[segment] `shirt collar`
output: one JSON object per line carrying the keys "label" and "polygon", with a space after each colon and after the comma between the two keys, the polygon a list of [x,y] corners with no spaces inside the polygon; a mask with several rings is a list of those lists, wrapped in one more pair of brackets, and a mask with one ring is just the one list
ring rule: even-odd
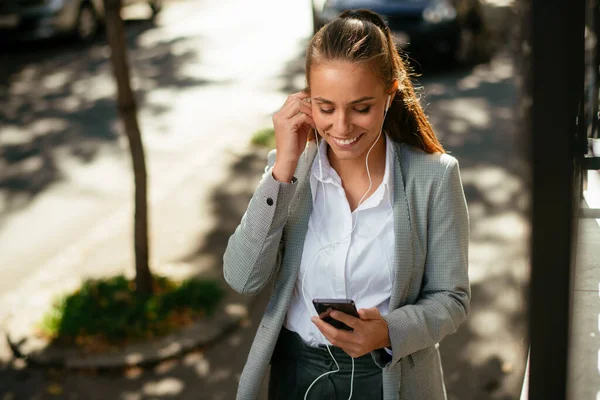
{"label": "shirt collar", "polygon": [[[342,187],[341,179],[328,160],[327,151],[327,142],[321,139],[319,146],[318,152],[314,160],[311,170],[311,183],[312,199],[314,204],[316,196],[318,184],[320,182],[332,184],[338,187]],[[371,207],[378,205],[386,196],[390,207],[393,207],[394,180],[394,161],[395,153],[391,139],[386,136],[386,160],[384,174],[382,181],[383,185],[367,199],[363,202],[360,208],[368,204]],[[319,166],[319,159],[321,163]]]}
{"label": "shirt collar", "polygon": [[331,165],[328,158],[327,154],[328,148],[326,140],[321,139],[316,157],[312,167],[312,175],[319,181],[325,183],[333,183],[333,184],[341,187],[341,179],[335,170]]}

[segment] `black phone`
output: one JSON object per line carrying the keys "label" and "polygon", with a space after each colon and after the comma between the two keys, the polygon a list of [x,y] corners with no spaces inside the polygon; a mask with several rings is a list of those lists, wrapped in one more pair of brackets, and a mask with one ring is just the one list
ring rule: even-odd
{"label": "black phone", "polygon": [[352,328],[340,321],[336,320],[330,316],[331,311],[336,310],[355,317],[360,318],[353,300],[349,299],[313,299],[313,303],[318,315],[319,315],[320,319],[328,323],[338,329],[349,331],[353,330]]}

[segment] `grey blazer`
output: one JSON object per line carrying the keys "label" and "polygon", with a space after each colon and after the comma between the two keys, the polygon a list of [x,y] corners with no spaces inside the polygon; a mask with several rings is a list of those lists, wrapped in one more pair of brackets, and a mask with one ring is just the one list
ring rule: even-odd
{"label": "grey blazer", "polygon": [[[382,368],[384,400],[444,400],[446,396],[439,353],[437,344],[447,335],[454,333],[469,313],[470,291],[468,276],[468,247],[469,225],[467,208],[456,159],[446,154],[428,154],[408,145],[394,143],[395,160],[394,177],[394,222],[396,267],[390,302],[390,312],[384,317],[388,325],[393,354],[392,359],[381,349],[371,353],[376,363]],[[274,279],[272,294],[257,332],[239,383],[237,399],[252,400],[257,398],[290,303],[297,278],[312,205],[309,177],[317,146],[311,141],[300,158],[293,183],[278,183],[268,171],[275,161],[275,151],[269,154],[267,168],[238,227],[230,239],[224,255],[224,276],[229,285],[240,294],[255,295]]]}

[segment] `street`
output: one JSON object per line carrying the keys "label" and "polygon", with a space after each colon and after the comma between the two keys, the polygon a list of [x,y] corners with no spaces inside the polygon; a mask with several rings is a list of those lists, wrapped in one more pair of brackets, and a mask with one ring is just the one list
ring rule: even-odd
{"label": "street", "polygon": [[[310,3],[267,0],[249,3],[241,0],[169,1],[156,23],[144,19],[144,9],[133,9],[126,23],[133,79],[140,109],[140,122],[147,154],[150,188],[152,263],[154,270],[176,274],[220,274],[222,250],[241,216],[264,167],[265,151],[252,149],[248,143],[254,131],[271,125],[271,117],[289,94],[304,88],[304,49],[312,31]],[[0,66],[0,305],[0,321],[26,307],[47,305],[57,291],[73,288],[84,278],[120,272],[132,273],[131,216],[132,178],[128,149],[117,120],[113,81],[106,44],[100,39],[89,47],[58,40],[10,49]],[[441,69],[419,78],[423,104],[446,149],[459,160],[471,221],[470,272],[473,299],[471,316],[458,332],[440,343],[449,400],[508,400],[518,398],[526,355],[525,297],[528,281],[526,160],[516,123],[516,94],[513,65],[507,52],[499,52],[490,63],[462,69]],[[21,361],[9,361],[10,353],[3,342],[0,349],[0,399],[231,399],[268,294],[259,295],[248,322],[216,344],[146,370],[67,372],[26,367]]]}

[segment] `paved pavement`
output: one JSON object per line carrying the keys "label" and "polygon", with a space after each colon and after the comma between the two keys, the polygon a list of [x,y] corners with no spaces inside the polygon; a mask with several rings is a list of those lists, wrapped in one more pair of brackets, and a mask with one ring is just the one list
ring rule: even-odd
{"label": "paved pavement", "polygon": [[[570,345],[570,356],[568,388],[568,399],[595,399],[600,391],[600,292],[600,219],[579,219],[578,224],[576,263],[574,279],[572,326]],[[581,207],[600,208],[600,171],[588,171],[587,189],[585,193],[585,204]]]}
{"label": "paved pavement", "polygon": [[[140,90],[141,120],[149,155],[152,209],[153,268],[176,275],[218,275],[223,247],[243,212],[264,164],[265,153],[247,147],[252,131],[269,124],[271,113],[279,108],[286,95],[303,87],[303,47],[310,32],[310,8],[300,3],[256,2],[203,0],[170,3],[157,27],[138,21],[129,23],[137,86]],[[17,52],[26,67],[14,67],[1,90],[2,119],[9,122],[0,136],[0,146],[7,147],[26,135],[43,155],[29,162],[24,147],[10,147],[21,159],[11,178],[0,182],[0,266],[0,316],[25,307],[44,306],[57,290],[73,287],[82,277],[131,270],[129,212],[130,175],[126,150],[116,132],[110,78],[105,46],[99,43],[86,50],[61,46],[61,57],[51,55],[51,50],[41,49],[42,55]],[[516,96],[510,59],[500,54],[491,63],[463,70],[441,71],[422,77],[424,102],[445,147],[459,159],[471,215],[471,279],[473,290],[473,313],[457,334],[446,339],[441,346],[449,398],[463,400],[512,399],[518,397],[525,356],[524,296],[527,283],[525,165],[513,119]],[[214,345],[147,370],[72,373],[36,370],[13,361],[0,366],[0,400],[61,398],[102,399],[231,399],[260,315],[266,304],[265,293],[257,298],[249,323]],[[6,359],[6,349],[0,349],[0,358]]]}
{"label": "paved pavement", "polygon": [[[0,265],[3,269],[0,284],[0,304],[7,304],[3,297],[48,270],[70,273],[77,252],[80,258],[112,231],[128,228],[132,178],[126,141],[120,131],[113,99],[114,87],[107,46],[101,41],[84,48],[57,41],[9,50],[0,67],[0,117],[2,121],[0,175]],[[172,189],[191,175],[203,174],[206,179],[203,184],[207,190],[221,181],[228,154],[245,150],[250,133],[270,123],[270,115],[284,100],[295,76],[288,76],[287,62],[301,53],[305,39],[310,33],[310,10],[306,4],[285,6],[275,0],[266,0],[250,5],[240,0],[224,1],[207,0],[171,2],[156,25],[135,16],[128,24],[134,85],[140,107],[140,122],[147,153],[151,202],[157,204],[172,194]],[[200,220],[206,231],[215,222],[207,211]],[[159,264],[165,255],[154,252],[154,262]]]}

